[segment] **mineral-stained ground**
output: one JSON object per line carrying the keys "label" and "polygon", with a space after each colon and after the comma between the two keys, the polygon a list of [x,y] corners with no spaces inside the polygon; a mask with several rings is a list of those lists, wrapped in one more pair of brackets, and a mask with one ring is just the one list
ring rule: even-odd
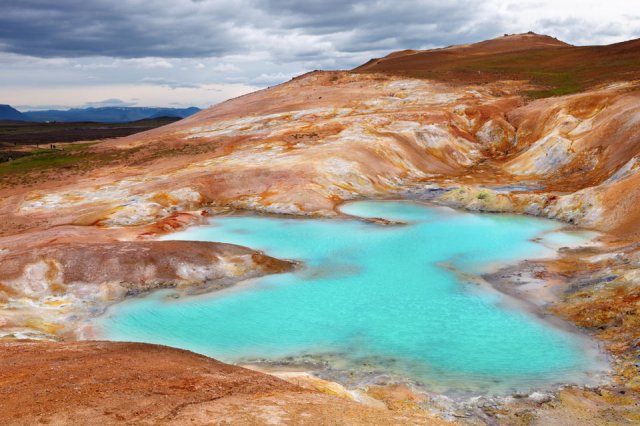
{"label": "mineral-stained ground", "polygon": [[152,237],[239,210],[271,214],[341,217],[337,206],[350,199],[414,198],[473,211],[521,213],[546,217],[602,232],[599,246],[559,251],[557,258],[520,265],[518,271],[503,271],[492,279],[518,293],[518,277],[529,276],[552,288],[543,301],[536,292],[519,292],[601,340],[614,359],[611,383],[594,389],[568,387],[547,398],[524,397],[480,406],[474,416],[457,419],[466,423],[543,424],[630,424],[640,421],[639,331],[640,281],[640,42],[636,40],[609,46],[575,47],[546,36],[520,34],[474,44],[427,51],[402,51],[370,62],[352,71],[310,72],[284,84],[227,101],[179,122],[143,133],[73,149],[74,162],[63,161],[68,151],[46,163],[31,164],[23,158],[19,169],[0,162],[0,325],[2,369],[0,381],[2,423],[67,422],[175,422],[249,424],[276,421],[315,424],[382,424],[435,422],[408,391],[370,389],[368,393],[387,409],[327,396],[315,388],[305,390],[274,378],[173,349],[155,346],[74,342],[85,332],[77,324],[125,297],[159,288],[176,287],[185,291],[211,291],[250,277],[286,271],[297,265],[248,248],[224,244],[155,241]]}

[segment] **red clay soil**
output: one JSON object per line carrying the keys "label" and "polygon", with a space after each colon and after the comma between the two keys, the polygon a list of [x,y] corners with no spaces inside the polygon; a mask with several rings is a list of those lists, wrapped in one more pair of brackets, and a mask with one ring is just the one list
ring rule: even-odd
{"label": "red clay soil", "polygon": [[390,411],[372,408],[317,392],[307,390],[272,376],[223,363],[191,352],[160,346],[135,343],[91,342],[42,343],[24,342],[0,343],[0,425],[64,424],[224,424],[229,425],[282,424],[325,425],[406,424],[442,425],[446,423],[415,414],[401,415]]}
{"label": "red clay soil", "polygon": [[421,51],[405,51],[393,53],[383,58],[371,60],[365,64],[353,70],[357,72],[381,72],[386,74],[425,78],[458,83],[480,83],[501,80],[528,80],[547,89],[530,93],[535,97],[544,97],[578,92],[592,86],[607,82],[640,79],[640,39],[603,46],[573,46],[548,36],[529,33],[502,37],[473,44]]}
{"label": "red clay soil", "polygon": [[59,282],[65,284],[81,282],[88,283],[98,283],[111,281],[126,282],[135,289],[145,289],[150,282],[174,282],[181,277],[180,267],[206,268],[216,264],[222,259],[231,263],[235,257],[237,263],[244,257],[250,258],[252,267],[259,273],[279,273],[290,270],[294,265],[290,262],[273,258],[251,249],[231,244],[196,241],[117,241],[107,243],[91,242],[59,244],[54,243],[41,247],[30,247],[26,251],[15,250],[6,255],[0,254],[1,263],[0,280],[6,281],[20,277],[26,266],[44,259],[56,262],[55,270],[62,273],[63,279]]}
{"label": "red clay soil", "polygon": [[[64,337],[54,332],[66,308],[50,297],[71,281],[100,277],[99,284],[136,278],[130,285],[147,291],[147,283],[165,283],[178,277],[176,266],[190,259],[199,266],[215,260],[217,251],[198,244],[146,242],[138,239],[202,221],[207,214],[237,209],[283,214],[331,216],[342,200],[396,196],[406,189],[427,184],[460,185],[437,199],[448,205],[472,210],[537,214],[611,233],[635,247],[640,237],[640,84],[640,54],[640,39],[608,46],[575,47],[546,36],[525,34],[437,50],[399,52],[361,66],[355,72],[319,72],[302,76],[288,83],[225,102],[179,122],[141,134],[98,144],[79,153],[75,168],[50,167],[0,175],[0,265],[6,267],[5,300],[0,313],[17,314],[9,320],[0,318],[0,329],[10,327],[7,340],[26,335],[15,332],[34,329],[55,340]],[[150,345],[98,342],[35,343],[13,342],[0,344],[0,424],[187,424],[435,424],[422,414],[381,410],[300,388],[277,379],[180,350]],[[566,317],[582,325],[582,317],[600,320],[604,331],[611,330],[626,359],[620,376],[640,384],[635,351],[637,337],[617,324],[620,318],[636,318],[629,306],[637,303],[637,290],[619,293],[604,292],[601,298],[570,301]],[[601,280],[576,284],[594,291],[610,284],[610,274],[623,286],[639,285],[640,255],[603,247],[601,257],[620,264],[601,266]],[[537,424],[586,424],[563,406],[553,405],[569,421],[540,417]],[[266,273],[275,272],[289,263],[256,256],[250,259]],[[573,93],[610,80],[620,84],[576,94],[526,102],[521,95],[544,97]],[[517,185],[534,183],[531,191],[492,192],[479,185]],[[33,280],[30,265],[51,261],[47,280]],[[504,424],[533,424],[531,407],[526,405],[522,421]],[[383,75],[378,72],[443,80],[453,84]],[[638,406],[639,399],[623,388],[630,405]],[[139,265],[159,266],[151,277]],[[39,293],[30,284],[53,283]],[[625,308],[621,312],[605,309],[608,303]],[[97,272],[104,263],[118,266]],[[607,418],[608,406],[596,408]],[[21,291],[31,291],[33,299],[24,298]],[[35,327],[31,315],[43,317]],[[626,319],[631,330],[638,322]],[[585,253],[584,264],[594,261]]]}

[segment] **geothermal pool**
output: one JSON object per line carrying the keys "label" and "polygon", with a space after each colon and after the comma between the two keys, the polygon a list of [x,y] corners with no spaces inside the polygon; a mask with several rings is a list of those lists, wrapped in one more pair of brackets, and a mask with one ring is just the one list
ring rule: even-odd
{"label": "geothermal pool", "polygon": [[296,272],[260,278],[217,293],[173,298],[165,291],[115,305],[96,324],[102,338],[158,343],[193,350],[230,363],[301,361],[325,371],[341,371],[366,380],[408,380],[431,391],[454,394],[498,394],[536,390],[562,383],[592,383],[607,366],[594,343],[576,334],[545,321],[524,309],[523,305],[472,278],[497,266],[527,258],[549,256],[552,250],[531,240],[540,236],[556,245],[586,241],[587,235],[560,232],[561,224],[534,218],[505,215],[473,214],[408,202],[359,202],[346,205],[342,211],[352,215],[404,221],[408,224],[386,226],[355,219],[296,219],[254,216],[234,216],[214,218],[209,226],[196,227],[171,235],[166,239],[221,241],[261,249],[273,256],[304,261],[304,267]]}

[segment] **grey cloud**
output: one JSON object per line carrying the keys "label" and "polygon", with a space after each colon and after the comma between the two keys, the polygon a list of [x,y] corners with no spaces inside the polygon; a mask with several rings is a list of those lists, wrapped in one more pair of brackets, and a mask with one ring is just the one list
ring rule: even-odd
{"label": "grey cloud", "polygon": [[[37,101],[44,104],[59,102],[56,87],[71,87],[79,94],[83,87],[130,86],[133,93],[142,85],[148,92],[165,93],[169,103],[183,88],[199,88],[212,94],[211,99],[221,100],[223,95],[213,96],[210,86],[217,83],[228,87],[220,93],[239,93],[233,86],[245,86],[246,90],[280,83],[295,75],[314,69],[350,69],[372,59],[400,49],[423,49],[477,41],[508,33],[534,31],[548,34],[575,44],[609,43],[640,36],[640,17],[629,0],[609,0],[605,6],[597,0],[411,0],[91,0],[0,0],[0,93],[10,90],[22,96],[20,88],[52,91],[50,98]],[[103,97],[128,97],[105,90]],[[15,103],[32,103],[36,101],[20,97]]]}
{"label": "grey cloud", "polygon": [[[326,0],[322,1],[276,0],[147,0],[143,2],[138,0],[0,0],[0,51],[45,58],[60,57],[71,58],[105,56],[119,58],[208,58],[236,54],[252,56],[266,52],[270,60],[279,62],[307,61],[311,58],[321,61],[354,53],[373,54],[408,48],[423,48],[469,42],[511,32],[543,29],[578,40],[588,39],[582,33],[591,23],[574,19],[571,26],[541,20],[535,28],[515,28],[523,14],[535,17],[537,11],[548,10],[549,3],[538,0],[499,2],[491,0],[461,0],[444,2],[440,0]],[[598,28],[606,36],[625,36],[625,32]],[[604,23],[615,27],[619,22]],[[504,10],[498,10],[503,2]]]}
{"label": "grey cloud", "polygon": [[[271,44],[292,35],[317,37],[326,42],[321,46],[307,45],[307,49],[297,51],[295,55],[303,58],[364,49],[370,50],[415,47],[454,42],[465,36],[462,23],[472,21],[478,8],[478,0],[466,0],[452,4],[431,0],[402,1],[355,1],[347,4],[343,1],[237,0],[232,3],[220,0],[178,0],[170,2],[158,0],[137,1],[123,0],[116,2],[104,0],[59,0],[55,2],[48,0],[0,0],[3,12],[0,16],[0,44],[4,51],[40,57],[65,57],[106,56],[128,58],[153,56],[177,58],[222,56],[231,52],[250,53],[257,50],[270,50]],[[287,55],[275,55],[279,59],[292,59]]]}
{"label": "grey cloud", "polygon": [[[203,15],[197,10],[199,6],[185,1],[168,2],[152,0],[144,2],[128,0],[113,1],[99,0],[61,0],[53,2],[48,0],[0,0],[0,43],[10,52],[43,57],[54,57],[107,56],[128,58],[149,56],[164,57],[214,56],[236,48],[236,42],[224,24],[231,21],[221,3],[207,7],[207,14]],[[216,18],[221,18],[222,23],[216,23]]]}

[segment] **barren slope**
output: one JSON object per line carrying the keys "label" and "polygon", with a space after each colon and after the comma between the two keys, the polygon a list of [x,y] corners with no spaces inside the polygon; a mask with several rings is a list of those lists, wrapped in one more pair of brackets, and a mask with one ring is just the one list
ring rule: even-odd
{"label": "barren slope", "polygon": [[[332,216],[338,203],[353,198],[400,196],[432,197],[434,186],[449,190],[440,201],[479,210],[523,212],[551,217],[602,230],[636,233],[640,228],[626,221],[638,213],[632,201],[621,203],[610,196],[629,186],[623,198],[631,200],[636,196],[632,183],[636,176],[640,94],[635,83],[623,82],[575,95],[534,101],[525,105],[517,94],[523,84],[505,82],[474,86],[456,86],[424,80],[343,73],[312,73],[280,86],[226,102],[173,125],[96,146],[94,152],[118,152],[130,157],[129,165],[99,169],[97,177],[54,190],[32,191],[5,201],[5,212],[21,223],[37,223],[40,219],[61,224],[97,225],[115,227],[151,224],[168,218],[177,211],[198,209],[206,205],[249,209],[274,213]],[[494,192],[492,188],[508,185],[518,190]]]}
{"label": "barren slope", "polygon": [[[471,45],[421,52],[405,51],[368,64],[353,72],[312,72],[281,85],[225,102],[175,124],[83,149],[86,167],[53,169],[16,176],[0,175],[4,185],[0,191],[0,261],[6,266],[0,274],[0,329],[3,335],[57,339],[83,335],[69,319],[80,307],[113,302],[131,293],[167,286],[213,289],[251,276],[279,272],[293,266],[250,249],[216,244],[168,244],[141,240],[202,221],[206,217],[245,209],[263,213],[339,217],[338,205],[346,200],[364,198],[417,198],[472,210],[522,213],[549,217],[610,233],[602,238],[608,244],[594,251],[563,251],[565,259],[540,266],[536,273],[560,282],[564,292],[555,311],[599,335],[618,358],[614,383],[606,392],[621,392],[633,406],[640,388],[636,329],[640,260],[637,247],[640,236],[640,71],[638,40],[609,46],[575,47],[541,35],[517,35]],[[281,401],[286,412],[305,398],[290,395]],[[126,377],[140,386],[150,364],[139,364],[141,377]],[[557,93],[575,94],[534,100],[530,98]],[[610,299],[624,302],[608,307]]]}
{"label": "barren slope", "polygon": [[388,74],[456,82],[464,84],[490,82],[497,80],[527,80],[544,87],[528,92],[528,96],[543,97],[573,93],[604,83],[640,79],[640,40],[632,40],[605,46],[573,46],[548,36],[529,33],[511,35],[473,44],[422,51],[409,51],[399,52],[380,59],[373,59],[353,71],[365,73],[380,72]]}
{"label": "barren slope", "polygon": [[160,346],[134,343],[90,342],[64,343],[0,343],[0,360],[3,370],[0,380],[0,423],[7,425],[32,425],[38,423],[55,425],[170,424],[262,425],[267,424],[324,425],[359,425],[382,424],[407,425],[443,425],[447,423],[415,413],[400,413],[368,407],[336,397],[304,389],[272,376],[229,365],[186,351]]}

